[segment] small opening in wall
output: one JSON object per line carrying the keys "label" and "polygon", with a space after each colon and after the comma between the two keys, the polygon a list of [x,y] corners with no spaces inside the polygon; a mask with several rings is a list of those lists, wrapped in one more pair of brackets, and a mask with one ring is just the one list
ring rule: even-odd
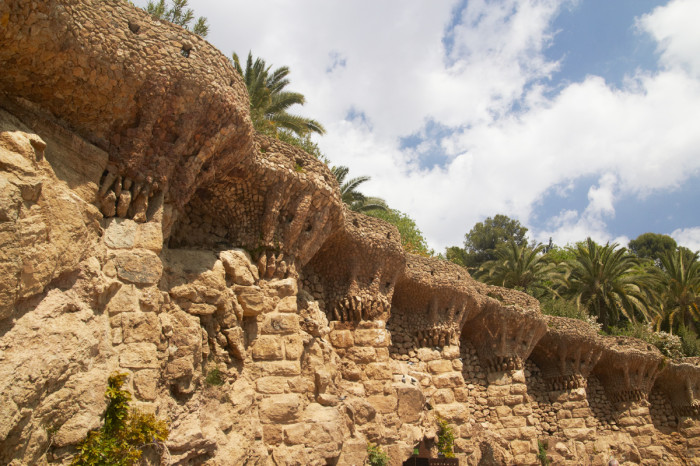
{"label": "small opening in wall", "polygon": [[180,52],[182,56],[186,58],[190,56],[190,53],[193,47],[191,43],[187,42],[182,43],[182,47]]}
{"label": "small opening in wall", "polygon": [[359,227],[359,221],[358,223],[357,219],[354,219],[352,222],[353,226],[358,227]]}
{"label": "small opening in wall", "polygon": [[308,223],[305,229],[305,232],[309,232],[311,231],[313,227],[311,223]]}
{"label": "small opening in wall", "polygon": [[387,239],[391,239],[391,233],[387,233],[386,237]]}
{"label": "small opening in wall", "polygon": [[138,22],[133,21],[129,20],[131,21],[128,21],[128,26],[131,32],[135,34],[139,32],[141,26],[140,25]]}

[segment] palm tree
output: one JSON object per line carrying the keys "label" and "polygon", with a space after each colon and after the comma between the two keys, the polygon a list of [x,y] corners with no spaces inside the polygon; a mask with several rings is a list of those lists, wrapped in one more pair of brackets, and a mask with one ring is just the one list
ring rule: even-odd
{"label": "palm tree", "polygon": [[691,253],[678,248],[674,251],[667,251],[659,257],[661,264],[661,268],[654,268],[654,277],[659,295],[660,311],[656,324],[657,330],[666,325],[671,333],[680,326],[696,330],[696,323],[700,318],[700,263],[698,259],[698,253]]}
{"label": "palm tree", "polygon": [[603,246],[597,244],[589,237],[585,242],[578,243],[572,250],[575,259],[569,263],[571,270],[564,287],[565,294],[574,299],[578,306],[583,307],[591,314],[596,316],[605,330],[619,322],[621,315],[633,323],[638,314],[648,321],[649,317],[651,284],[650,276],[639,267],[640,262],[638,258],[628,253],[626,248],[620,248],[616,243]]}
{"label": "palm tree", "polygon": [[357,190],[358,186],[371,179],[369,176],[363,176],[350,179],[346,182],[345,180],[349,172],[349,168],[345,166],[332,166],[331,171],[337,180],[340,187],[341,197],[342,201],[349,206],[351,210],[359,212],[364,212],[372,210],[378,210],[387,211],[387,204],[383,199],[376,197],[370,197],[366,196]]}
{"label": "palm tree", "polygon": [[241,65],[238,56],[234,53],[232,57],[234,66],[244,79],[250,98],[250,111],[254,126],[257,131],[277,137],[278,129],[285,129],[301,137],[313,132],[321,134],[325,133],[324,127],[315,120],[288,113],[287,109],[296,104],[302,105],[306,102],[304,96],[300,93],[285,91],[285,87],[290,83],[287,77],[291,72],[287,66],[273,70],[260,57],[253,61],[252,53],[249,52],[244,70]]}
{"label": "palm tree", "polygon": [[551,286],[563,280],[563,272],[558,265],[548,261],[543,253],[545,245],[539,244],[533,247],[526,245],[520,245],[513,241],[500,245],[495,250],[496,259],[484,263],[475,274],[475,278],[489,284],[523,290],[535,296],[540,297],[550,294],[556,295]]}
{"label": "palm tree", "polygon": [[166,7],[165,0],[156,0],[158,1],[149,0],[145,10],[155,18],[165,20],[181,26],[190,31],[202,37],[206,37],[209,30],[209,26],[205,17],[199,17],[192,28],[190,28],[191,21],[194,20],[194,13],[192,9],[188,8],[188,0],[173,0],[173,5],[169,8]]}

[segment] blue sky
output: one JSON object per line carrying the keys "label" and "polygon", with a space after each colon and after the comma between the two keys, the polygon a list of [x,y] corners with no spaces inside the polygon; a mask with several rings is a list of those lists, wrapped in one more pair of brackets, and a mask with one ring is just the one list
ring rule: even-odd
{"label": "blue sky", "polygon": [[297,112],[320,120],[329,131],[316,141],[333,163],[350,166],[352,176],[369,175],[373,179],[363,186],[365,193],[385,198],[390,205],[413,216],[435,249],[462,243],[463,235],[477,222],[501,212],[527,224],[533,239],[564,244],[590,236],[599,241],[627,241],[646,231],[670,234],[687,247],[700,250],[700,211],[694,206],[700,198],[700,47],[700,3],[696,0],[435,0],[335,1],[331,0],[189,1],[197,14],[206,16],[211,24],[209,40],[225,54],[253,52],[275,66],[288,65],[292,71],[290,88],[305,94],[308,103]]}

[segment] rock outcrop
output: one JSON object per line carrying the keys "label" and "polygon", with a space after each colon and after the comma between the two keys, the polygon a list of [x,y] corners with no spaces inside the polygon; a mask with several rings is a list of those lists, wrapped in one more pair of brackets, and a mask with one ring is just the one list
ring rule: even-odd
{"label": "rock outcrop", "polygon": [[342,204],[337,183],[327,167],[301,150],[253,132],[244,84],[226,58],[205,41],[119,0],[6,0],[0,3],[0,372],[0,463],[11,464],[67,464],[88,431],[100,426],[107,377],[115,371],[126,372],[134,406],[169,420],[171,431],[164,456],[148,451],[146,461],[176,464],[359,464],[365,460],[367,442],[379,443],[399,466],[417,447],[421,456],[435,455],[439,416],[453,425],[456,453],[462,464],[537,464],[541,444],[555,464],[604,464],[613,455],[623,464],[700,464],[699,386],[700,372],[696,359],[669,361],[646,343],[623,337],[601,337],[588,323],[541,315],[538,302],[526,294],[478,283],[462,268],[448,262],[404,253],[396,227],[348,210]]}

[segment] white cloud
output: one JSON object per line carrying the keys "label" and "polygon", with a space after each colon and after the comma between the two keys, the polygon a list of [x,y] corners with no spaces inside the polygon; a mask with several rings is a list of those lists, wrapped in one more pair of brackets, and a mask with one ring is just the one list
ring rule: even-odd
{"label": "white cloud", "polygon": [[688,228],[676,229],[669,235],[674,238],[679,245],[686,247],[693,251],[700,251],[700,226]]}
{"label": "white cloud", "polygon": [[697,24],[700,17],[700,3],[696,0],[674,0],[665,6],[657,7],[652,13],[643,16],[638,22],[638,26],[652,35],[658,43],[658,49],[661,54],[662,63],[671,68],[682,67],[690,71],[696,77],[700,77],[700,29]]}
{"label": "white cloud", "polygon": [[[589,190],[588,205],[575,212],[552,213],[553,219],[532,236],[562,244],[590,236],[602,242],[612,239],[606,224],[615,214],[615,201],[624,196],[644,196],[657,190],[679,187],[684,180],[700,174],[700,58],[696,23],[700,1],[675,0],[639,19],[638,26],[658,41],[663,70],[629,76],[621,88],[611,86],[600,77],[592,76],[551,93],[549,78],[560,64],[547,60],[543,52],[556,38],[550,25],[560,10],[574,3],[568,0],[435,1],[403,0],[341,2],[322,0],[277,1],[237,1],[189,0],[196,13],[208,17],[211,24],[210,40],[229,56],[233,50],[244,56],[249,49],[275,66],[288,65],[292,71],[290,88],[305,94],[308,104],[298,112],[322,121],[329,133],[317,141],[333,163],[350,166],[352,176],[370,175],[373,180],[362,187],[366,193],[383,197],[393,206],[412,215],[435,248],[461,243],[464,233],[487,216],[503,213],[531,225],[535,206],[549,193],[565,193],[582,176],[598,178],[598,184]],[[428,120],[451,130],[440,140],[430,137],[415,149],[399,150],[399,138],[423,133]],[[443,149],[447,162],[425,170],[418,162],[418,155]],[[345,120],[350,109],[365,116],[366,120]],[[511,111],[516,102],[521,110]]]}

